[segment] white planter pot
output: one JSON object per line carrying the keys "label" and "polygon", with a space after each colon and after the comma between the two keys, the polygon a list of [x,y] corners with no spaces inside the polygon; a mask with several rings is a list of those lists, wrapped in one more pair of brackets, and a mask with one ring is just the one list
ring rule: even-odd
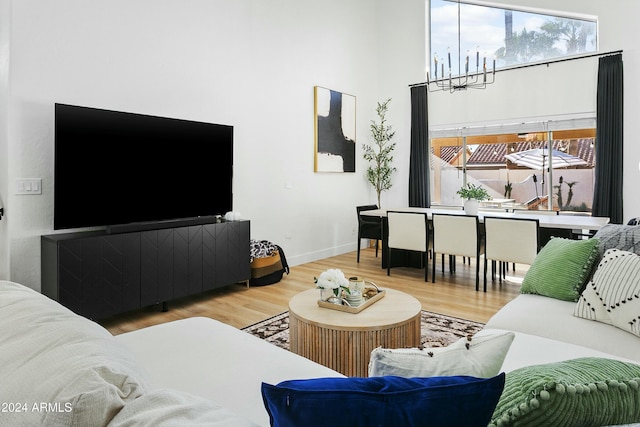
{"label": "white planter pot", "polygon": [[467,215],[477,215],[478,213],[479,205],[479,201],[476,199],[468,199],[464,201],[464,210]]}

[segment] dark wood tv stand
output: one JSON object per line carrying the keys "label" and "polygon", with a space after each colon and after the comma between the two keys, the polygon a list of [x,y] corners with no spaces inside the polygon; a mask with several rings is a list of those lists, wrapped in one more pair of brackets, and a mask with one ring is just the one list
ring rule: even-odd
{"label": "dark wood tv stand", "polygon": [[45,235],[41,236],[42,293],[59,302],[78,314],[96,320],[159,303],[166,309],[166,303],[174,299],[241,282],[247,282],[250,278],[250,221],[224,221],[160,229],[108,234],[104,231],[92,231]]}

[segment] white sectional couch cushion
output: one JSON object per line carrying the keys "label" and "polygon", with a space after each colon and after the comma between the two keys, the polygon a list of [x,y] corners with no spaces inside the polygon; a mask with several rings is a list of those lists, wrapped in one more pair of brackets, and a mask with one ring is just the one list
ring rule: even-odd
{"label": "white sectional couch cushion", "polygon": [[[630,333],[603,323],[591,321],[574,316],[573,313],[576,303],[533,294],[521,294],[496,313],[485,325],[485,329],[501,329],[508,330],[545,337],[590,348],[613,355],[640,362],[640,338]],[[514,342],[509,352],[513,351]]]}
{"label": "white sectional couch cushion", "polygon": [[285,380],[327,377],[343,377],[339,373],[305,358],[282,349],[250,334],[210,318],[194,317],[145,328],[115,336],[117,341],[129,348],[148,374],[150,384],[154,387],[184,390],[222,405],[229,410],[262,426],[269,426],[269,417],[264,407],[261,392],[261,382],[276,384]]}
{"label": "white sectional couch cushion", "polygon": [[636,335],[640,337],[640,256],[631,252],[614,249],[609,249],[605,253],[596,270],[591,281],[587,285],[574,309],[574,315],[583,318],[609,324]]}
{"label": "white sectional couch cushion", "polygon": [[123,409],[115,416],[108,427],[139,427],[143,426],[156,427],[174,427],[178,426],[201,427],[258,427],[254,422],[235,415],[222,406],[209,400],[180,391],[169,389],[157,389],[146,393],[125,405]]}
{"label": "white sectional couch cushion", "polygon": [[[590,348],[580,345],[568,343],[552,339],[520,332],[515,332],[515,337],[501,367],[501,371],[509,372],[524,366],[552,363],[583,357],[592,357],[607,358],[634,363],[638,363],[637,360],[626,358]],[[484,329],[475,334],[479,336],[486,333],[492,334],[498,330],[492,329]]]}

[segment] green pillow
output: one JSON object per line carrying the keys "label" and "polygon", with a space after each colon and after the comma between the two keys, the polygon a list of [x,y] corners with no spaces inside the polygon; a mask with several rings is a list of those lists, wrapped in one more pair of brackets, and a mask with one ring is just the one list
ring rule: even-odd
{"label": "green pillow", "polygon": [[523,367],[506,374],[504,390],[494,411],[489,427],[544,426],[583,427],[625,424],[640,422],[640,365],[602,358],[580,358],[555,363]]}
{"label": "green pillow", "polygon": [[598,255],[598,239],[576,240],[560,238],[553,238],[541,249],[524,277],[521,288],[521,293],[541,295],[567,301],[577,301],[594,263]]}

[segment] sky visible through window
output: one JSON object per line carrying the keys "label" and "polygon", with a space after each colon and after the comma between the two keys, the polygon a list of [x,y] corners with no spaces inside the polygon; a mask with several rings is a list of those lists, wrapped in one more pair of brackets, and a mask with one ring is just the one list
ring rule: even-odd
{"label": "sky visible through window", "polygon": [[482,71],[484,58],[486,57],[487,71],[491,70],[495,58],[497,69],[527,63],[597,51],[597,22],[593,21],[491,7],[460,3],[460,61],[458,57],[458,5],[457,1],[431,0],[430,57],[428,68],[432,77],[434,76],[434,57],[437,57],[438,78],[442,77],[442,66],[444,65],[445,76],[449,75],[449,53],[451,60],[452,75],[464,74],[466,67],[466,57],[469,56],[468,73],[475,73],[477,68]]}

